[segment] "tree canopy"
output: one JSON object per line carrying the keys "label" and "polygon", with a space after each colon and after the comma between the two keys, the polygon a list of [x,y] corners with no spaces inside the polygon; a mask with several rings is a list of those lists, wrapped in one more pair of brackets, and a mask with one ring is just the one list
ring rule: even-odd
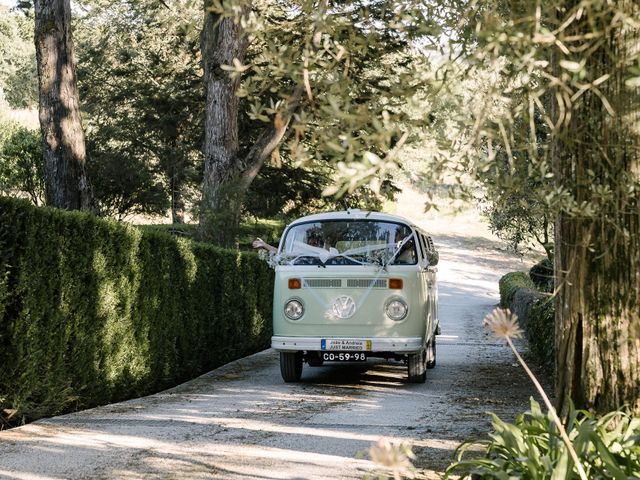
{"label": "tree canopy", "polygon": [[80,91],[85,113],[90,161],[99,206],[104,214],[114,214],[120,217],[131,213],[164,214],[170,205],[174,223],[185,222],[186,203],[193,203],[199,176],[201,158],[203,102],[197,25],[201,14],[186,1],[172,2],[170,7],[157,2],[139,2],[134,4],[125,0],[87,2],[87,13],[77,19],[79,54],[78,71]]}
{"label": "tree canopy", "polygon": [[35,108],[38,100],[37,79],[35,57],[35,49],[33,39],[33,19],[16,12],[10,11],[8,7],[0,5],[0,103],[4,99],[11,108]]}

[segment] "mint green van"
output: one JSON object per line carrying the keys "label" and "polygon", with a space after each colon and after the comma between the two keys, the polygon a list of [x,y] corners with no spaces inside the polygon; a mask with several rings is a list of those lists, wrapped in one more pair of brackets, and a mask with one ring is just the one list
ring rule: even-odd
{"label": "mint green van", "polygon": [[300,381],[304,363],[317,367],[327,362],[365,362],[371,358],[382,358],[406,362],[409,383],[425,382],[426,370],[436,365],[436,335],[439,331],[436,278],[438,255],[430,236],[400,216],[356,210],[343,212],[322,213],[301,218],[286,226],[276,255],[272,259],[276,271],[274,292],[272,348],[280,352],[280,370],[285,383]]}

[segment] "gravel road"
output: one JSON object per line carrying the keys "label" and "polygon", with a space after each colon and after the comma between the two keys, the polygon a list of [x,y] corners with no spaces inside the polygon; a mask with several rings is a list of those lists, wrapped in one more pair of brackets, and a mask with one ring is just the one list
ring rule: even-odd
{"label": "gravel road", "polygon": [[328,366],[313,368],[305,366],[300,384],[284,384],[280,376],[276,351],[268,350],[232,363],[175,388],[155,395],[45,420],[0,433],[0,479],[170,479],[360,479],[375,469],[366,452],[380,437],[412,442],[420,478],[438,478],[461,440],[480,437],[490,428],[486,412],[493,411],[508,421],[527,408],[533,388],[506,345],[485,335],[481,320],[498,302],[497,284],[499,277],[510,270],[527,268],[520,261],[500,251],[487,238],[452,234],[435,236],[436,245],[440,249],[439,304],[442,334],[438,339],[437,368],[428,371],[426,384],[406,384],[406,366],[382,361],[354,367]]}

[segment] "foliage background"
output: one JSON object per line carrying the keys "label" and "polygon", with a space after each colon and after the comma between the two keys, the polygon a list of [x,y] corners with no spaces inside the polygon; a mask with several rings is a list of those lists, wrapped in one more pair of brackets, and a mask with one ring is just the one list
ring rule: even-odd
{"label": "foliage background", "polygon": [[33,40],[33,20],[15,13],[10,13],[8,6],[0,5],[0,107],[4,101],[12,108],[20,109],[37,107],[38,98],[36,65],[35,58],[35,48]]}

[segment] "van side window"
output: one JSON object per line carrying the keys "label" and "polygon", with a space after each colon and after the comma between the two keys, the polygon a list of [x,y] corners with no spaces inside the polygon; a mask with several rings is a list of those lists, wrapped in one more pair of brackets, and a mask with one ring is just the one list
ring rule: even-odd
{"label": "van side window", "polygon": [[418,239],[417,251],[418,250],[416,253],[417,254],[416,259],[417,261],[417,257],[420,256],[424,256],[424,246],[423,248],[422,243],[420,240],[420,231],[419,233],[416,229],[415,237],[413,237]]}
{"label": "van side window", "polygon": [[435,247],[431,236],[427,236],[427,241],[428,249],[431,251],[435,250]]}
{"label": "van side window", "polygon": [[413,265],[417,264],[417,255],[415,243],[413,238],[405,243],[401,250],[395,258],[392,264],[395,265]]}
{"label": "van side window", "polygon": [[422,245],[423,254],[423,258],[427,258],[427,252],[429,251],[428,244],[425,239],[425,236],[422,234],[420,234],[420,241]]}

